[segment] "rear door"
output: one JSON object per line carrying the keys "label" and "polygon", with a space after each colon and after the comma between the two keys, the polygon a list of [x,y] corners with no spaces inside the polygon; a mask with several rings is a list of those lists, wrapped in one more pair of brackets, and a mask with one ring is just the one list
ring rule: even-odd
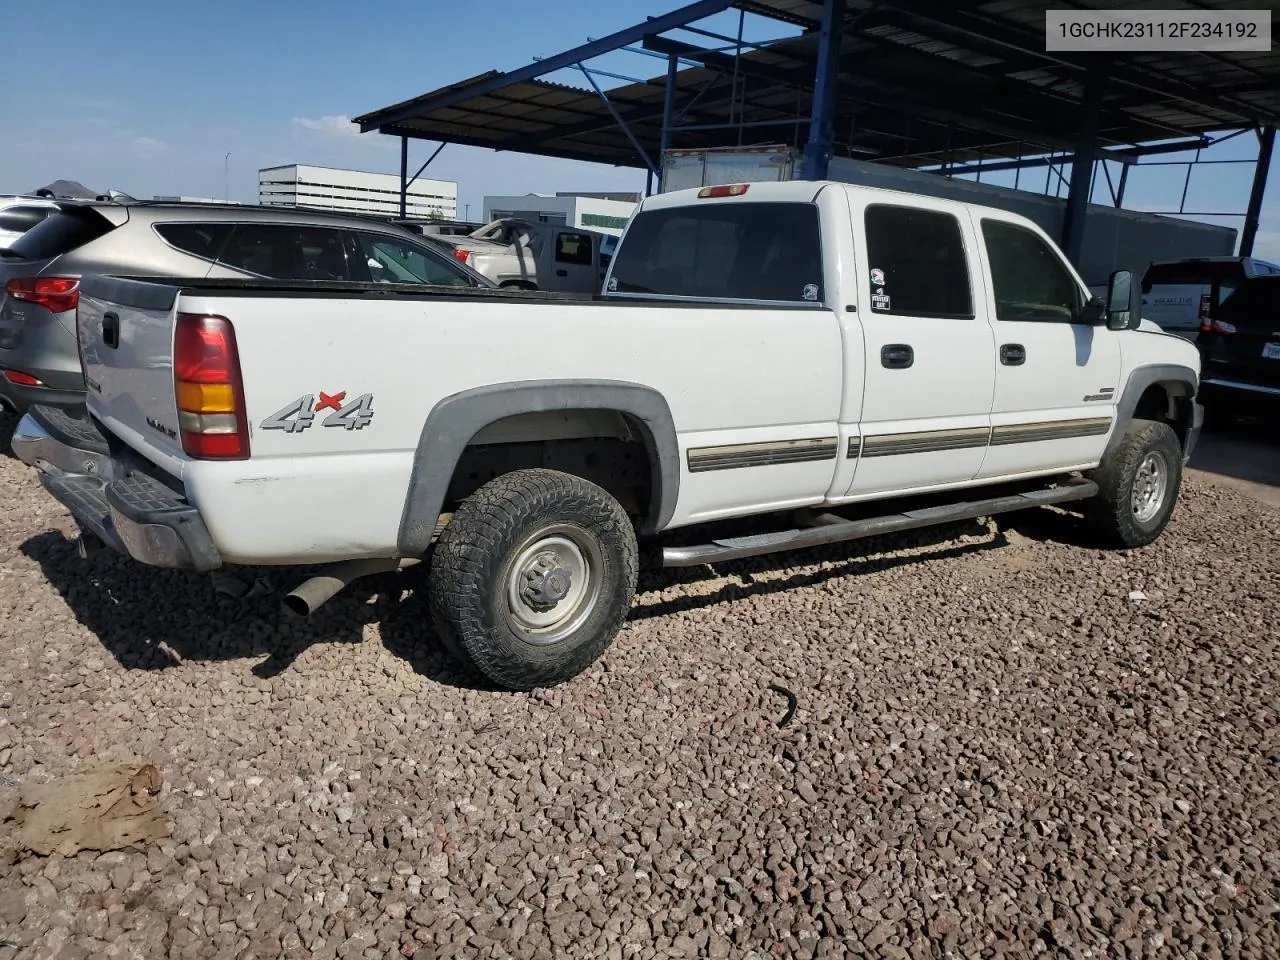
{"label": "rear door", "polygon": [[1280,276],[1261,276],[1244,282],[1213,314],[1213,330],[1202,335],[1201,346],[1204,358],[1203,376],[1206,383],[1225,381],[1270,390],[1280,390]]}
{"label": "rear door", "polygon": [[861,418],[861,450],[848,496],[869,496],[889,491],[905,491],[966,482],[977,474],[987,448],[995,371],[993,331],[979,305],[984,299],[972,265],[978,263],[972,226],[962,206],[939,201],[852,201],[853,222],[866,234],[855,243],[862,292],[858,305],[865,350],[865,384]]}

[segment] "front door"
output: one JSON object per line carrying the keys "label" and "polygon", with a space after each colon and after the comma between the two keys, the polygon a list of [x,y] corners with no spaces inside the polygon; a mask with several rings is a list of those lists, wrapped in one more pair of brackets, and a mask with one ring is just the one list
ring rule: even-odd
{"label": "front door", "polygon": [[997,357],[991,445],[978,476],[988,480],[1016,474],[1045,473],[1094,466],[1102,456],[1113,422],[1119,392],[1121,361],[1118,335],[1104,326],[1083,322],[1088,291],[1058,250],[1042,233],[985,211],[974,219],[985,250],[984,265]]}
{"label": "front door", "polygon": [[891,203],[851,204],[854,224],[862,223],[866,241],[856,243],[861,293],[857,306],[863,335],[865,380],[859,438],[848,453],[859,458],[847,496],[853,498],[891,491],[921,490],[971,481],[980,468],[987,447],[995,369],[993,332],[982,308],[984,291],[976,287],[970,265],[978,262],[973,226],[961,205],[935,200],[919,206],[895,200]]}

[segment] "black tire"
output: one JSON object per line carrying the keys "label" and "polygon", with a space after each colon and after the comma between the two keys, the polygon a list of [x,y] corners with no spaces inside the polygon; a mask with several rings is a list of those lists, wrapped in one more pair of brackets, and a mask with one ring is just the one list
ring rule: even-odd
{"label": "black tire", "polygon": [[499,686],[518,691],[557,685],[579,674],[603,654],[625,622],[635,596],[638,560],[635,530],[623,507],[601,487],[570,474],[546,469],[526,469],[503,475],[484,485],[459,506],[437,542],[430,565],[427,591],[432,620],[447,648]]}
{"label": "black tire", "polygon": [[1125,549],[1145,546],[1155,541],[1162,533],[1171,518],[1180,490],[1183,464],[1181,446],[1172,428],[1163,422],[1136,419],[1130,422],[1117,449],[1091,476],[1100,488],[1098,496],[1086,505],[1090,524],[1106,545]]}

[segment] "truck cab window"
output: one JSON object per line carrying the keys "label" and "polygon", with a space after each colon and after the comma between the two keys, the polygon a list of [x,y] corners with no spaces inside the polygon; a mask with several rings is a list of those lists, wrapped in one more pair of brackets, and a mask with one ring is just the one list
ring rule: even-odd
{"label": "truck cab window", "polygon": [[820,303],[823,299],[823,267],[818,209],[811,203],[728,202],[649,210],[636,216],[629,226],[626,242],[619,245],[614,260],[609,292],[731,300]]}
{"label": "truck cab window", "polygon": [[578,233],[568,232],[561,232],[556,235],[554,257],[557,262],[575,265],[591,266],[592,262],[592,244],[590,236]]}
{"label": "truck cab window", "polygon": [[1041,237],[1026,228],[1004,221],[983,219],[982,230],[991,272],[997,319],[1001,321],[1077,322],[1084,304],[1084,298],[1079,286],[1063,261]]}
{"label": "truck cab window", "polygon": [[913,207],[877,204],[866,207],[865,220],[870,308],[873,313],[907,316],[971,319],[974,315],[971,296],[969,270],[959,223],[954,215]]}

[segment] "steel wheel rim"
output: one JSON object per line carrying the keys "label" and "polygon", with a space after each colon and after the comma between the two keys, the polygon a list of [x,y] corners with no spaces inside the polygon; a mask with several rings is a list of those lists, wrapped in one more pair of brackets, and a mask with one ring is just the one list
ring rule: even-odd
{"label": "steel wheel rim", "polygon": [[570,524],[560,524],[541,529],[527,538],[513,553],[512,559],[505,567],[503,578],[504,614],[509,625],[526,642],[536,646],[548,646],[559,642],[579,629],[593,611],[599,599],[604,561],[599,545],[584,529]]}
{"label": "steel wheel rim", "polygon": [[1135,474],[1131,497],[1132,512],[1136,520],[1141,523],[1147,523],[1158,515],[1164,504],[1169,484],[1169,470],[1165,457],[1157,452],[1153,451],[1146,454]]}

